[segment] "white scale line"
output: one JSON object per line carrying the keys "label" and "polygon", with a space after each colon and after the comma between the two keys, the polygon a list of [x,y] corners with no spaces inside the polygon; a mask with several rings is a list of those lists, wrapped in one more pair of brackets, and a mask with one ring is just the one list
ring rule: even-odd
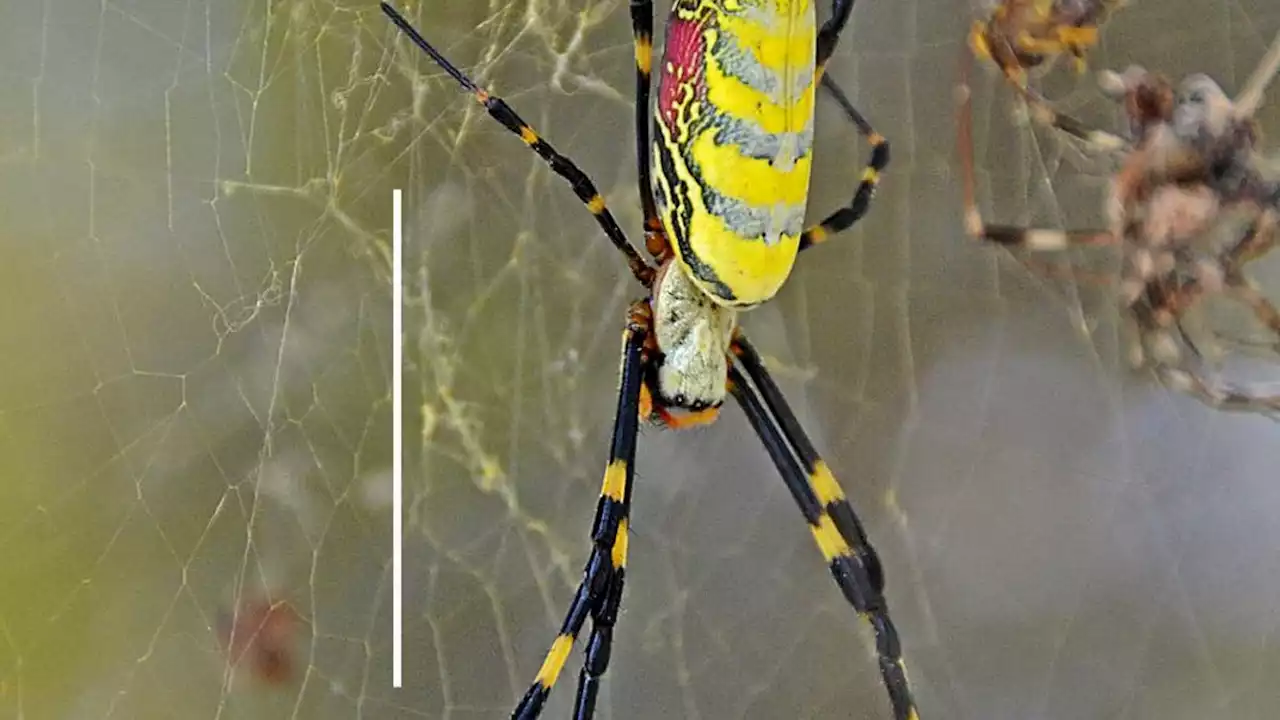
{"label": "white scale line", "polygon": [[393,499],[393,688],[402,688],[403,579],[402,538],[403,470],[402,456],[403,450],[403,245],[402,222],[402,189],[393,189],[393,325]]}

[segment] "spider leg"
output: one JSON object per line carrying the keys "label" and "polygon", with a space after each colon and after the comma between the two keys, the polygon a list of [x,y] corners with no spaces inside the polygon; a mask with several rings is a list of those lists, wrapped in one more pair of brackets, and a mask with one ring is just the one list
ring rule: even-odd
{"label": "spider leg", "polygon": [[1236,112],[1238,117],[1252,117],[1261,101],[1267,87],[1280,69],[1280,33],[1278,33],[1267,51],[1247,81],[1244,88],[1234,102]]}
{"label": "spider leg", "polygon": [[763,364],[762,360],[743,334],[739,333],[733,345],[733,353],[759,392],[759,397],[735,364],[729,368],[730,389],[768,452],[808,524],[815,541],[844,597],[874,630],[880,671],[896,720],[918,720],[919,715],[907,677],[898,632],[890,616],[883,592],[884,574],[878,555],[870,543],[860,521],[828,467],[818,454]]}
{"label": "spider leg", "polygon": [[435,48],[389,3],[381,2],[381,9],[411,40],[482,105],[490,116],[516,135],[545,161],[552,170],[571,185],[575,194],[592,214],[615,247],[624,255],[634,276],[646,287],[651,284],[655,271],[639,254],[622,231],[593,182],[571,159],[555,150],[501,98],[490,94],[450,62]]}
{"label": "spider leg", "polygon": [[1186,368],[1157,361],[1154,365],[1154,371],[1163,383],[1173,389],[1190,396],[1215,410],[1245,413],[1258,413],[1280,421],[1280,394],[1268,395],[1258,395],[1235,385],[1223,383],[1211,383],[1198,374]]}
{"label": "spider leg", "polygon": [[973,55],[962,50],[961,67],[961,83],[958,89],[957,126],[957,148],[961,166],[965,231],[973,238],[1009,247],[1038,251],[1060,251],[1076,245],[1097,245],[1114,243],[1117,239],[1111,232],[1103,230],[1067,231],[1055,229],[1021,227],[1009,225],[989,225],[984,222],[978,208],[973,153],[971,93],[968,82]]}
{"label": "spider leg", "polygon": [[1114,133],[1090,127],[1071,116],[1057,112],[1047,100],[1036,91],[1026,86],[1018,87],[1020,94],[1028,106],[1032,117],[1039,123],[1063,132],[1081,141],[1094,150],[1107,151],[1115,151],[1127,149],[1130,143]]}
{"label": "spider leg", "polygon": [[[973,39],[982,32],[982,26],[976,25],[971,34],[971,45],[975,52],[991,59],[1009,84],[1026,104],[1033,119],[1046,126],[1059,130],[1083,142],[1091,148],[1104,151],[1124,150],[1130,144],[1118,135],[1091,127],[1073,117],[1057,112],[1047,100],[1029,85],[1027,71],[1014,60],[1018,55],[1005,38],[997,38],[1007,52],[992,52],[985,38]],[[1025,52],[1035,52],[1046,56],[1069,50],[1079,62],[1083,62],[1082,49],[1077,51],[1080,42],[1064,44],[1059,40],[1050,40],[1041,48],[1023,38],[1020,48]],[[968,78],[973,52],[962,51],[961,70],[964,76],[963,83],[966,94],[968,89]],[[1084,32],[1086,28],[1069,28],[1059,32]],[[1096,28],[1092,28],[1093,37],[1096,42]]]}
{"label": "spider leg", "polygon": [[[1212,382],[1178,361],[1180,353],[1170,334],[1170,328],[1198,301],[1212,291],[1200,281],[1194,279],[1177,285],[1160,279],[1153,279],[1146,283],[1142,301],[1131,306],[1132,322],[1139,334],[1139,342],[1145,347],[1152,347],[1150,367],[1163,384],[1193,398],[1214,409],[1223,411],[1264,414],[1280,421],[1280,394],[1257,394],[1234,384]],[[1280,316],[1268,300],[1258,293],[1259,305],[1251,305],[1256,315],[1274,331],[1280,334]],[[1241,275],[1237,281],[1231,278],[1232,271],[1227,262],[1220,261],[1226,290],[1230,292],[1234,283],[1247,282]],[[1199,354],[1194,345],[1187,341],[1194,354]],[[1249,231],[1250,236],[1257,230],[1256,226]]]}
{"label": "spider leg", "polygon": [[642,208],[647,250],[660,267],[671,256],[673,251],[662,229],[661,221],[657,212],[652,187],[651,164],[650,107],[653,42],[653,0],[631,0],[630,5],[634,41],[636,76],[635,103],[635,129],[639,192]]}
{"label": "spider leg", "polygon": [[610,657],[613,628],[622,599],[628,544],[629,516],[634,473],[633,469],[639,423],[640,395],[646,361],[644,348],[651,320],[648,302],[640,301],[632,305],[623,337],[618,400],[610,450],[591,533],[593,547],[571,605],[534,681],[511,715],[513,719],[529,720],[537,717],[567,661],[575,641],[589,614],[592,619],[592,632],[585,649],[585,658],[580,675],[573,717],[577,720],[591,719],[600,681],[606,671]]}
{"label": "spider leg", "polygon": [[1229,294],[1237,300],[1249,307],[1258,321],[1265,326],[1277,339],[1275,346],[1280,351],[1280,312],[1270,300],[1249,280],[1240,273],[1229,273],[1226,279],[1226,287]]}
{"label": "spider leg", "polygon": [[832,0],[831,5],[832,9],[831,15],[823,24],[819,30],[816,40],[816,68],[815,77],[821,77],[824,73],[826,64],[834,52],[841,34],[849,21],[855,0]]}
{"label": "spider leg", "polygon": [[1280,312],[1244,272],[1244,265],[1265,255],[1273,249],[1277,241],[1276,232],[1276,217],[1274,211],[1266,209],[1238,242],[1224,252],[1220,261],[1226,293],[1251,309],[1256,319],[1276,337],[1274,347],[1280,352]]}
{"label": "spider leg", "polygon": [[848,205],[838,209],[818,224],[805,230],[799,241],[799,249],[803,250],[825,241],[833,234],[846,230],[863,217],[869,208],[882,173],[889,163],[890,149],[888,141],[873,129],[871,125],[855,107],[844,92],[830,75],[823,73],[820,83],[835,99],[871,147],[871,155],[852,199]]}

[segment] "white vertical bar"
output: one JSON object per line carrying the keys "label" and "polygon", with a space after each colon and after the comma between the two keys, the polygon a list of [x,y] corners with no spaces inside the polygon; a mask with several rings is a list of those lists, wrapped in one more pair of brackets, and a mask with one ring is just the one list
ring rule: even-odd
{"label": "white vertical bar", "polygon": [[402,539],[403,483],[403,246],[402,221],[402,190],[397,188],[393,190],[393,386],[393,613],[393,688],[402,688],[403,578]]}

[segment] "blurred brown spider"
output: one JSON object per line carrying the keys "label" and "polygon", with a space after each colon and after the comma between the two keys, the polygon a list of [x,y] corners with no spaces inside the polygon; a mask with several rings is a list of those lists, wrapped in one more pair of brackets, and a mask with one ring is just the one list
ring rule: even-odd
{"label": "blurred brown spider", "polygon": [[[967,88],[962,87],[958,122],[960,155],[964,174],[965,227],[970,236],[1010,247],[1034,251],[1061,250],[1084,244],[1118,244],[1124,254],[1118,293],[1134,340],[1130,355],[1135,368],[1147,364],[1166,385],[1217,409],[1263,413],[1280,419],[1280,394],[1267,395],[1209,381],[1182,362],[1185,348],[1199,355],[1180,323],[1188,310],[1206,296],[1220,294],[1247,305],[1259,321],[1280,340],[1280,312],[1244,274],[1244,265],[1273,249],[1280,212],[1280,182],[1265,173],[1257,149],[1259,134],[1253,117],[1266,86],[1280,67],[1280,35],[1236,100],[1232,100],[1213,79],[1200,73],[1185,77],[1176,87],[1166,78],[1135,66],[1122,73],[1103,72],[1099,81],[1105,93],[1123,103],[1129,138],[1114,152],[1119,163],[1107,202],[1108,230],[1068,231],[984,224],[976,204],[973,175],[971,111]],[[1239,214],[1247,221],[1231,243],[1213,243],[1208,236]]]}

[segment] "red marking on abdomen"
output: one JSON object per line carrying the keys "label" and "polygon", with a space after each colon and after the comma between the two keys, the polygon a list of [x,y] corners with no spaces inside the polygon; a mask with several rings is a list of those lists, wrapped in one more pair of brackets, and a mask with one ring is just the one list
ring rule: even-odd
{"label": "red marking on abdomen", "polygon": [[674,127],[679,107],[690,99],[688,94],[693,93],[694,97],[703,97],[705,90],[705,80],[704,76],[706,47],[703,23],[672,17],[668,23],[657,98],[657,116],[667,127]]}

